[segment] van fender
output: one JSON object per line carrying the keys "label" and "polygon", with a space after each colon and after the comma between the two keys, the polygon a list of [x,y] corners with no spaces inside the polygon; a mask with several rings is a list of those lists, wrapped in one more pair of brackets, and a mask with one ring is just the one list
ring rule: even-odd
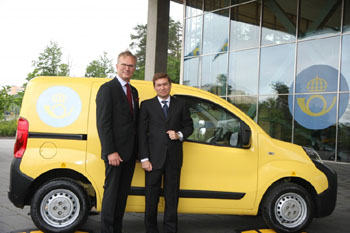
{"label": "van fender", "polygon": [[[257,195],[255,207],[258,209],[263,199],[264,195],[268,190],[271,187],[276,183],[281,181],[290,182],[296,182],[309,187],[304,187],[309,191],[311,186],[316,194],[320,194],[328,188],[328,181],[326,175],[316,168],[313,163],[311,164],[302,163],[299,161],[272,161],[260,166],[258,173],[259,181],[258,179]],[[310,194],[313,195],[313,193]]]}

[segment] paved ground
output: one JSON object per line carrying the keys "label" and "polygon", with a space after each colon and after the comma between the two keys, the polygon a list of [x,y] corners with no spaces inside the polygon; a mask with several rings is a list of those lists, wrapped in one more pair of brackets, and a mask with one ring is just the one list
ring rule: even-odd
{"label": "paved ground", "polygon": [[[9,171],[12,158],[12,154],[14,139],[0,139],[0,233],[18,232],[24,229],[36,229],[29,215],[29,206],[22,209],[15,208],[7,197],[9,178]],[[238,230],[261,229],[266,227],[261,217],[239,216],[217,215],[201,215],[183,214],[179,216],[179,233],[234,233]],[[332,215],[326,218],[314,219],[310,226],[306,231],[309,233],[345,233],[350,232],[350,164],[326,163],[338,172],[338,199],[336,208]],[[144,233],[143,218],[143,214],[133,213],[126,213],[124,220],[124,233]],[[100,215],[91,215],[84,226],[82,226],[82,230],[88,230],[94,233],[99,233],[100,219]],[[161,223],[161,216],[159,220]]]}

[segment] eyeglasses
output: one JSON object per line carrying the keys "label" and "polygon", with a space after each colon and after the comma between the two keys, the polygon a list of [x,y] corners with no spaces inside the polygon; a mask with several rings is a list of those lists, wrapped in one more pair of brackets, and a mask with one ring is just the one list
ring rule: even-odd
{"label": "eyeglasses", "polygon": [[137,67],[135,65],[122,63],[120,65],[124,67],[127,67],[131,69]]}

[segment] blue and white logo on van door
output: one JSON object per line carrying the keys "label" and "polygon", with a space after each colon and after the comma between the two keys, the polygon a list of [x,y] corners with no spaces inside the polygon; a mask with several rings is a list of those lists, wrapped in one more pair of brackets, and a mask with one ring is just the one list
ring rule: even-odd
{"label": "blue and white logo on van door", "polygon": [[63,127],[67,126],[71,124],[79,117],[81,110],[81,100],[78,94],[72,89],[68,87],[64,86],[55,86],[47,89],[40,95],[37,102],[36,107],[37,112],[41,120],[48,125],[54,127]]}

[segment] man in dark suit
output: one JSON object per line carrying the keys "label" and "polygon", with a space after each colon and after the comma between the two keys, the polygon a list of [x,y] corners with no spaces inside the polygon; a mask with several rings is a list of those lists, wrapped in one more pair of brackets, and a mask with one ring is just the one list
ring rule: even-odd
{"label": "man in dark suit", "polygon": [[171,86],[171,81],[168,75],[164,73],[156,73],[153,78],[153,83],[157,96],[151,99],[143,101],[140,108],[139,133],[139,147],[140,149],[139,158],[145,171],[145,194],[146,198],[145,223],[147,233],[158,233],[157,218],[157,211],[161,187],[162,177],[164,177],[163,183],[163,187],[165,202],[165,210],[163,224],[164,233],[173,233],[177,232],[177,211],[179,194],[180,174],[183,158],[182,141],[192,134],[193,130],[193,123],[189,111],[184,102],[174,97],[170,96]]}
{"label": "man in dark suit", "polygon": [[102,151],[101,156],[105,163],[105,174],[104,193],[102,202],[101,221],[101,233],[122,233],[122,221],[133,174],[135,166],[135,162],[138,151],[137,148],[137,124],[139,104],[138,101],[138,93],[136,89],[129,84],[135,70],[136,58],[131,52],[125,51],[118,55],[117,70],[117,76],[110,81],[102,85],[97,94],[96,100],[97,128],[101,144]]}

